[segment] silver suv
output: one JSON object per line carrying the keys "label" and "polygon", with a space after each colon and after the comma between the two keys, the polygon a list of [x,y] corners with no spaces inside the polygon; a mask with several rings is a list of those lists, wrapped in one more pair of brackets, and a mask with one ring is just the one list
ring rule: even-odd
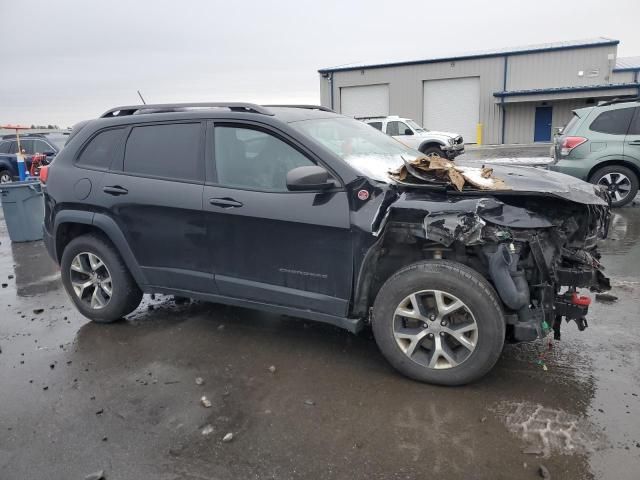
{"label": "silver suv", "polygon": [[379,130],[391,136],[405,145],[416,150],[420,151],[426,155],[435,154],[447,158],[452,159],[464,152],[464,144],[463,137],[458,134],[449,132],[431,131],[420,126],[413,120],[396,116],[391,116],[387,117],[378,117],[362,118],[361,120]]}

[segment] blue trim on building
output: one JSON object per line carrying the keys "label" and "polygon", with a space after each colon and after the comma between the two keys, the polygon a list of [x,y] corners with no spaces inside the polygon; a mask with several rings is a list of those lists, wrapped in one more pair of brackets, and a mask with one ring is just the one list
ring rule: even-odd
{"label": "blue trim on building", "polygon": [[640,87],[640,85],[637,81],[633,83],[615,84],[585,86],[569,87],[563,87],[539,89],[526,90],[510,91],[494,92],[494,97],[504,98],[504,97],[533,95],[551,93],[566,93],[591,91],[611,90],[629,88],[636,88]]}
{"label": "blue trim on building", "polygon": [[622,67],[618,68],[613,68],[612,72],[636,72],[640,71],[640,67]]}
{"label": "blue trim on building", "polygon": [[506,56],[519,55],[578,49],[603,47],[604,46],[614,46],[619,44],[620,40],[611,40],[598,43],[589,43],[573,45],[564,45],[535,49],[535,48],[523,50],[504,51],[491,53],[471,54],[458,56],[410,61],[356,66],[351,66],[319,69],[318,73],[323,73],[372,69],[406,66],[467,60],[474,59],[494,58]]}

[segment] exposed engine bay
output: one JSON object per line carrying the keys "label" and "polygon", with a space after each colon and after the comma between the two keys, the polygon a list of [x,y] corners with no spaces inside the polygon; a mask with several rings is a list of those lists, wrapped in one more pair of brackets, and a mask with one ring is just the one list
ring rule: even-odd
{"label": "exposed engine bay", "polygon": [[[604,276],[596,241],[607,236],[610,216],[607,193],[585,182],[573,185],[549,185],[545,171],[540,171],[541,182],[546,182],[545,188],[533,190],[534,185],[515,182],[510,184],[509,172],[518,172],[517,166],[502,169],[500,189],[492,191],[469,184],[457,192],[448,192],[447,201],[442,201],[441,193],[436,194],[431,183],[425,181],[424,173],[405,182],[406,176],[386,192],[373,228],[374,234],[383,237],[383,254],[393,250],[393,246],[410,242],[422,250],[424,258],[453,260],[467,265],[479,272],[492,283],[502,301],[507,317],[507,341],[528,341],[544,337],[553,329],[555,339],[559,339],[562,320],[575,322],[580,330],[586,329],[590,297],[582,294],[579,289],[587,289],[592,292],[602,292],[610,289],[609,279]],[[406,169],[410,177],[413,168]]]}

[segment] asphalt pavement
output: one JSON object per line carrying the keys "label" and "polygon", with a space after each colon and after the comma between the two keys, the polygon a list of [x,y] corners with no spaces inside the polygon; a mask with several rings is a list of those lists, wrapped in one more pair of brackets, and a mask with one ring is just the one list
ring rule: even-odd
{"label": "asphalt pavement", "polygon": [[574,323],[563,325],[562,340],[506,346],[496,368],[482,380],[466,387],[446,388],[417,383],[400,376],[384,361],[368,331],[356,336],[333,327],[287,317],[199,302],[180,303],[169,297],[146,297],[138,310],[123,321],[108,325],[93,324],[76,312],[61,286],[58,270],[46,254],[41,242],[11,244],[0,219],[0,478],[4,480],[81,479],[100,470],[110,479],[532,479],[541,478],[540,465],[555,479],[637,479],[640,468],[640,276],[640,208],[633,206],[615,212],[610,238],[602,243],[603,258],[617,302],[592,304],[588,330],[579,333]]}

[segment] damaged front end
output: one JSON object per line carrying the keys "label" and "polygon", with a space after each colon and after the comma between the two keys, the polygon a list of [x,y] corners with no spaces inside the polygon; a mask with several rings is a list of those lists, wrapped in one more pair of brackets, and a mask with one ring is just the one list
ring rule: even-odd
{"label": "damaged front end", "polygon": [[[596,241],[607,236],[610,213],[607,195],[597,187],[584,183],[567,182],[563,176],[559,177],[542,170],[508,167],[489,174],[479,168],[469,176],[459,169],[466,183],[455,177],[449,183],[445,201],[439,200],[433,183],[425,180],[429,173],[422,170],[416,175],[410,165],[403,179],[394,171],[397,186],[389,192],[390,197],[374,233],[381,234],[382,230],[396,231],[411,223],[420,221],[422,229],[412,228],[413,235],[423,237],[422,248],[435,258],[449,259],[469,265],[490,280],[502,300],[507,317],[507,333],[509,341],[529,341],[546,336],[553,329],[555,338],[559,339],[562,320],[575,321],[581,331],[588,326],[586,318],[590,302],[590,297],[581,295],[579,289],[602,292],[610,289],[609,279],[604,276]],[[481,178],[495,183],[496,188],[484,187],[473,178]],[[434,183],[443,182],[448,174],[440,169]]]}

